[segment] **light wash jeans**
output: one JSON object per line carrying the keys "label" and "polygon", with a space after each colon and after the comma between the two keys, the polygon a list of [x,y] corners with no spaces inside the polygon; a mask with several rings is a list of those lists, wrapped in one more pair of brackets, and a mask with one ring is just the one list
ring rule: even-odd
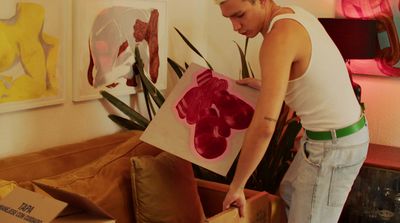
{"label": "light wash jeans", "polygon": [[280,187],[280,195],[287,204],[288,223],[336,223],[339,218],[345,202],[353,184],[366,157],[369,143],[369,136],[368,127],[366,126],[357,132],[345,137],[331,140],[312,140],[307,138],[306,133],[302,138],[300,148],[282,181]]}

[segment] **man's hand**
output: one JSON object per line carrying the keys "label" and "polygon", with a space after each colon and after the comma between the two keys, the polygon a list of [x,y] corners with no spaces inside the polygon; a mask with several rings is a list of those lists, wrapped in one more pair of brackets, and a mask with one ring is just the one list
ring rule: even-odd
{"label": "man's hand", "polygon": [[244,194],[243,189],[238,189],[234,190],[230,189],[227,194],[223,202],[223,210],[229,209],[231,207],[236,207],[239,209],[239,213],[240,217],[244,217],[244,213],[246,201]]}
{"label": "man's hand", "polygon": [[260,90],[261,88],[261,81],[257,79],[253,78],[244,78],[246,79],[237,80],[236,83],[242,85],[246,85],[257,90]]}

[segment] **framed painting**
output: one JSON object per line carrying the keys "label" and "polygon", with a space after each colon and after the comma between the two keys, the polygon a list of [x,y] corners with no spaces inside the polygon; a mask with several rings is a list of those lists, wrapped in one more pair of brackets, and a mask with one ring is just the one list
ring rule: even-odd
{"label": "framed painting", "polygon": [[[364,74],[384,76],[400,77],[400,0],[365,0],[361,1],[345,0],[337,0],[337,14],[341,17],[357,19],[376,19],[378,22],[378,36],[377,36],[379,43],[378,55],[376,59],[362,60],[350,60],[349,68],[353,74]],[[361,35],[359,38],[363,38]]]}
{"label": "framed painting", "polygon": [[132,66],[136,63],[135,50],[137,48],[143,61],[145,73],[158,89],[165,89],[167,79],[166,75],[167,67],[167,31],[166,0],[84,0],[74,0],[72,6],[72,16],[73,34],[72,38],[73,46],[72,56],[73,60],[73,101],[79,101],[100,98],[99,90],[106,90],[115,95],[125,95],[132,94],[137,91],[135,70]]}
{"label": "framed painting", "polygon": [[224,75],[215,72],[195,64],[191,64],[185,73],[180,79],[142,135],[141,140],[177,156],[224,176],[226,175],[232,165],[238,154],[242,145],[245,131],[250,123],[254,112],[254,108],[258,97],[258,91],[248,87],[236,84],[235,81]]}
{"label": "framed painting", "polygon": [[32,108],[63,103],[65,98],[66,55],[65,51],[67,42],[66,31],[67,24],[66,23],[67,16],[65,11],[66,3],[52,0],[34,0],[26,1],[4,0],[0,9],[0,58],[2,58],[0,64],[0,113]]}

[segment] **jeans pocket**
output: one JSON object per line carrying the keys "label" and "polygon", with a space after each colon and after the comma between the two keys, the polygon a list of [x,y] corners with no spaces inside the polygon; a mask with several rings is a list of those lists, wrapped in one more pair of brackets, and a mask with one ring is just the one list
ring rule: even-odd
{"label": "jeans pocket", "polygon": [[350,165],[342,165],[334,167],[332,169],[331,181],[330,182],[328,198],[328,206],[337,207],[342,207],[345,203],[348,195],[350,191],[355,179],[357,176],[365,158],[357,162]]}
{"label": "jeans pocket", "polygon": [[304,142],[302,151],[303,159],[309,164],[316,167],[319,167],[323,158],[324,152],[323,144],[312,143],[305,141],[307,142]]}

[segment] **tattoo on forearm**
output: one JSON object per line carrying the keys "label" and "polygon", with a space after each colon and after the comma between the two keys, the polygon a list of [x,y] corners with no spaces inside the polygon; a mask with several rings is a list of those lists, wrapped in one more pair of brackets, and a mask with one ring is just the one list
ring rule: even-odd
{"label": "tattoo on forearm", "polygon": [[273,122],[277,122],[277,120],[272,118],[266,117],[264,117],[264,121],[265,120]]}

